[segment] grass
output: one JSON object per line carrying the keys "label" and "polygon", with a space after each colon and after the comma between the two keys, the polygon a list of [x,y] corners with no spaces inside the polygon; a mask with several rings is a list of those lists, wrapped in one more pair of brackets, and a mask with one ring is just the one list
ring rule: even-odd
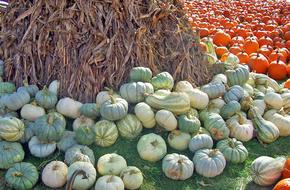
{"label": "grass", "polygon": [[[145,190],[200,190],[204,189],[209,190],[241,190],[245,189],[250,190],[267,190],[272,188],[270,187],[260,187],[252,183],[249,174],[249,169],[252,161],[259,156],[264,155],[275,157],[278,156],[290,156],[290,137],[283,137],[285,138],[280,138],[275,142],[268,145],[261,145],[255,138],[245,144],[249,152],[249,157],[243,164],[234,164],[228,163],[224,171],[221,175],[214,178],[205,178],[195,173],[191,178],[185,181],[174,181],[166,178],[161,169],[161,161],[154,163],[150,163],[141,159],[138,155],[136,147],[139,137],[135,140],[130,141],[119,138],[117,142],[112,146],[108,148],[102,148],[94,146],[95,145],[90,146],[94,151],[96,159],[107,153],[117,153],[123,156],[127,161],[128,165],[136,166],[141,169],[144,175],[144,182],[140,189]],[[25,162],[31,162],[41,170],[45,164],[47,160],[63,160],[64,155],[61,153],[57,153],[46,159],[37,159],[31,156],[25,158]],[[7,190],[10,189],[2,184],[4,183],[3,177],[6,171],[0,171],[0,189]],[[43,190],[48,189],[41,182],[33,189],[38,190]],[[192,160],[193,154],[188,151],[179,153],[187,155]],[[168,153],[179,152],[168,147]],[[145,134],[153,131],[147,129],[142,132]],[[166,133],[161,135],[166,139]]]}

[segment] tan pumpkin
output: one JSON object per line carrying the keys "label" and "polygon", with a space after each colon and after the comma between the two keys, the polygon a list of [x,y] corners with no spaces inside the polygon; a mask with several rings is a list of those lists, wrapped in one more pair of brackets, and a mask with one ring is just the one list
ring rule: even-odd
{"label": "tan pumpkin", "polygon": [[209,102],[209,98],[208,95],[204,92],[198,89],[194,89],[190,91],[188,91],[185,93],[189,96],[190,100],[190,104],[192,108],[199,109],[199,110],[201,109],[205,109],[207,106]]}
{"label": "tan pumpkin", "polygon": [[279,131],[280,136],[290,136],[290,115],[286,114],[282,108],[280,111],[273,109],[271,109],[266,112],[263,117],[267,120],[270,121],[275,124]]}
{"label": "tan pumpkin", "polygon": [[169,131],[175,130],[177,127],[177,120],[172,112],[171,112],[167,110],[160,110],[156,113],[155,117],[156,121],[158,124],[159,125],[166,130]]}
{"label": "tan pumpkin", "polygon": [[278,110],[282,108],[283,104],[283,100],[280,94],[274,92],[270,92],[266,94],[265,95],[264,100],[268,107],[271,108],[278,109]]}
{"label": "tan pumpkin", "polygon": [[73,130],[76,131],[79,127],[83,125],[88,126],[93,126],[95,123],[93,119],[83,116],[81,116],[77,118],[74,120],[72,127],[73,125]]}
{"label": "tan pumpkin", "polygon": [[186,81],[181,81],[177,82],[177,83],[175,87],[175,91],[178,92],[185,92],[192,91],[194,89],[190,82]]}
{"label": "tan pumpkin", "polygon": [[174,130],[173,132],[172,130],[168,136],[168,144],[174,149],[182,151],[187,149],[190,141],[191,139],[191,135],[189,133],[185,133],[178,130]]}
{"label": "tan pumpkin", "polygon": [[63,115],[72,118],[76,119],[74,118],[80,117],[80,109],[82,105],[82,103],[67,97],[59,100],[56,106],[57,111]]}
{"label": "tan pumpkin", "polygon": [[30,103],[32,104],[25,104],[21,109],[20,114],[22,118],[27,120],[30,121],[34,121],[39,117],[45,115],[45,111],[44,108],[41,107],[36,105],[35,103]]}
{"label": "tan pumpkin", "polygon": [[67,180],[68,168],[66,164],[60,161],[53,161],[48,164],[47,164],[43,170],[42,175],[42,182],[47,186],[51,188],[59,188],[64,186]]}

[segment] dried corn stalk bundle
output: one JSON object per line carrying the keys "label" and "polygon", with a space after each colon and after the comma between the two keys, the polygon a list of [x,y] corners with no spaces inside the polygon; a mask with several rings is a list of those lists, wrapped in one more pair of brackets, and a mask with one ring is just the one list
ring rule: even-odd
{"label": "dried corn stalk bundle", "polygon": [[32,83],[43,86],[55,79],[60,80],[61,95],[72,97],[81,101],[92,101],[97,93],[105,86],[116,88],[126,80],[129,70],[134,66],[145,66],[151,68],[154,74],[164,70],[172,73],[176,80],[188,80],[197,85],[207,82],[210,77],[207,68],[207,63],[198,46],[191,44],[198,44],[198,39],[187,26],[187,22],[184,14],[180,8],[172,4],[160,6],[156,1],[151,0],[12,0],[1,20],[0,43],[0,59],[5,60],[5,80],[14,81],[19,86],[26,77]]}

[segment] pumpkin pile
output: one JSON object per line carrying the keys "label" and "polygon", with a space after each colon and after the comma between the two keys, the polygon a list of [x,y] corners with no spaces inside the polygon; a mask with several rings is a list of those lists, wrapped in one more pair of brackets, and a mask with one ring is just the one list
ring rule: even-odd
{"label": "pumpkin pile", "polygon": [[233,0],[229,1],[216,1],[206,0],[204,1],[188,1],[184,2],[184,9],[187,13],[191,26],[194,30],[198,29],[200,31],[201,41],[200,45],[206,49],[205,44],[206,46],[208,39],[214,43],[214,55],[223,62],[231,52],[239,58],[241,63],[249,65],[252,70],[258,73],[268,74],[272,78],[276,80],[284,80],[290,76],[290,20],[289,3],[286,1],[251,1],[245,0],[237,1]]}
{"label": "pumpkin pile", "polygon": [[[93,150],[88,146],[108,147],[113,145],[119,137],[129,140],[138,138],[137,149],[140,158],[149,162],[162,161],[162,170],[167,177],[173,180],[185,180],[191,177],[194,173],[206,177],[214,177],[222,174],[228,162],[235,163],[243,163],[248,157],[248,150],[242,143],[256,138],[262,143],[272,143],[281,136],[290,136],[290,90],[284,88],[267,75],[250,72],[246,65],[238,64],[239,60],[233,56],[229,56],[223,65],[225,72],[216,75],[211,82],[195,89],[188,81],[175,82],[170,73],[162,72],[154,76],[149,68],[141,67],[135,67],[130,70],[128,82],[121,85],[118,91],[107,88],[97,94],[95,102],[91,103],[82,103],[71,98],[66,97],[59,99],[59,82],[55,81],[40,90],[36,85],[30,85],[25,81],[24,86],[17,88],[10,82],[0,82],[0,110],[1,114],[0,123],[0,148],[2,156],[0,160],[0,169],[7,169],[5,177],[7,184],[15,189],[30,189],[38,182],[39,174],[35,166],[31,163],[23,162],[25,155],[40,158],[46,158],[58,150],[64,153],[64,161],[53,161],[47,164],[42,171],[41,180],[47,187],[58,188],[67,184],[67,189],[88,189],[95,185],[95,190],[125,189],[138,189],[142,184],[143,180],[142,171],[134,166],[128,166],[126,161],[122,156],[115,153],[106,154],[96,159]],[[270,185],[276,183],[282,174],[289,177],[289,163],[283,171],[285,161],[283,157],[273,158],[264,156],[256,159],[252,164],[251,169],[253,181],[260,185]],[[177,153],[167,154],[167,145],[178,151],[191,150],[192,158]],[[68,118],[74,120],[71,129],[68,125]],[[28,144],[28,151],[24,151],[24,144]]]}

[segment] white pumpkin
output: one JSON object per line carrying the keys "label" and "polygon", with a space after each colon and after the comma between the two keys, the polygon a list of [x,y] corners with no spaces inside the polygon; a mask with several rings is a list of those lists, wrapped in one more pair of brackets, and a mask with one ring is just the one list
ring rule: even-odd
{"label": "white pumpkin", "polygon": [[[253,101],[252,106],[256,107],[257,108],[257,112],[259,115],[263,115],[265,111],[266,107],[266,104],[264,100],[257,99]],[[251,116],[248,117],[251,118]]]}
{"label": "white pumpkin", "polygon": [[178,92],[186,92],[194,90],[194,89],[190,82],[186,81],[181,81],[177,82],[177,83],[175,87],[175,91]]}
{"label": "white pumpkin", "polygon": [[192,161],[187,157],[183,155],[178,155],[180,154],[172,153],[174,154],[169,154],[164,157],[162,161],[162,169],[166,176],[171,179],[176,180],[185,180],[189,178],[193,175],[194,167],[194,165]]}
{"label": "white pumpkin", "polygon": [[172,112],[171,112],[167,110],[160,110],[156,113],[155,117],[156,121],[158,124],[159,125],[166,130],[169,131],[175,130],[177,127],[177,120]]}
{"label": "white pumpkin", "polygon": [[274,158],[266,156],[260,156],[252,162],[251,167],[250,174],[252,178],[255,183],[262,186],[266,186],[274,184],[280,178],[286,159],[282,157]]}
{"label": "white pumpkin", "polygon": [[144,160],[152,162],[155,162],[160,160],[166,155],[167,149],[166,143],[162,137],[156,134],[152,133],[144,135],[140,138],[140,139],[137,144],[137,150],[140,157]]}
{"label": "white pumpkin", "polygon": [[190,100],[190,104],[192,108],[199,109],[199,110],[204,109],[206,108],[209,102],[209,98],[207,94],[198,89],[194,89],[190,91],[188,91],[185,93],[189,96]]}
{"label": "white pumpkin", "polygon": [[274,109],[271,109],[266,112],[263,117],[267,120],[270,121],[275,124],[279,131],[280,136],[290,136],[290,115],[286,114],[283,110],[278,111]]}
{"label": "white pumpkin", "polygon": [[141,171],[136,167],[134,166],[128,166],[127,168],[123,169],[120,175],[120,176],[124,183],[126,189],[131,190],[139,189],[143,182],[143,175]]}
{"label": "white pumpkin", "polygon": [[283,100],[283,108],[285,109],[289,109],[290,107],[290,93],[288,92],[281,94],[281,96]]}
{"label": "white pumpkin", "polygon": [[227,79],[226,75],[222,74],[218,74],[214,76],[211,82],[212,83],[216,82],[219,83],[227,84]]}
{"label": "white pumpkin", "polygon": [[27,120],[30,121],[34,121],[39,117],[45,115],[45,111],[44,108],[41,107],[33,104],[25,104],[21,109],[20,114],[22,118]]}
{"label": "white pumpkin", "polygon": [[117,154],[113,153],[111,154],[106,154],[100,157],[98,161],[97,166],[98,172],[102,175],[119,175],[123,169],[127,167],[127,164],[125,159],[121,156]]}
{"label": "white pumpkin", "polygon": [[269,108],[271,108],[278,109],[278,110],[282,108],[283,104],[283,100],[280,94],[274,92],[270,92],[266,94],[265,93],[264,100],[265,102]]}
{"label": "white pumpkin", "polygon": [[113,96],[117,98],[117,97],[120,98],[120,96],[118,94],[114,93],[115,92],[111,89],[107,89],[106,91],[101,91],[97,94],[96,99],[96,104],[100,106],[105,102],[111,99],[110,96]]}
{"label": "white pumpkin", "polygon": [[58,188],[62,187],[66,184],[68,171],[68,168],[66,164],[60,161],[53,161],[46,165],[42,172],[42,182],[47,186],[51,188]]}
{"label": "white pumpkin", "polygon": [[213,141],[211,137],[212,136],[210,136],[206,134],[198,134],[193,137],[192,138],[189,143],[189,150],[193,153],[194,153],[199,150],[202,149],[211,149],[213,146]]}
{"label": "white pumpkin", "polygon": [[155,115],[151,107],[147,104],[143,102],[140,102],[135,106],[134,111],[137,117],[141,122],[144,127],[147,128],[153,128],[156,124]]}
{"label": "white pumpkin", "polygon": [[213,108],[221,109],[226,103],[225,102],[222,98],[215,98],[217,99],[213,99],[209,101],[209,106]]}
{"label": "white pumpkin", "polygon": [[32,155],[39,158],[44,158],[50,155],[55,151],[56,147],[56,143],[46,143],[39,141],[39,139],[35,136],[31,138],[28,144],[29,150]]}
{"label": "white pumpkin", "polygon": [[251,85],[246,83],[247,84],[244,84],[243,88],[246,95],[251,96],[254,94],[254,89]]}
{"label": "white pumpkin", "polygon": [[190,141],[191,139],[191,135],[189,133],[185,133],[178,130],[174,130],[173,132],[172,130],[168,136],[168,144],[174,149],[182,151],[187,149]]}
{"label": "white pumpkin", "polygon": [[230,130],[230,137],[235,138],[238,140],[245,142],[246,142],[252,139],[253,137],[254,128],[253,125],[252,121],[247,119],[246,115],[244,115],[241,113],[235,115],[226,121],[226,124],[227,126]]}
{"label": "white pumpkin", "polygon": [[124,190],[125,188],[124,184],[121,178],[117,176],[111,175],[106,175],[99,178],[98,179],[95,185],[95,190]]}
{"label": "white pumpkin", "polygon": [[54,93],[54,94],[58,95],[59,90],[60,86],[60,82],[57,80],[52,81],[49,85],[48,91],[49,89],[49,91]]}
{"label": "white pumpkin", "polygon": [[95,123],[93,119],[83,116],[81,116],[77,118],[74,120],[72,127],[73,125],[73,130],[75,131],[81,126],[93,126]]}
{"label": "white pumpkin", "polygon": [[72,118],[76,119],[74,118],[80,117],[80,109],[82,105],[82,103],[67,97],[59,100],[56,106],[57,111],[63,115]]}

